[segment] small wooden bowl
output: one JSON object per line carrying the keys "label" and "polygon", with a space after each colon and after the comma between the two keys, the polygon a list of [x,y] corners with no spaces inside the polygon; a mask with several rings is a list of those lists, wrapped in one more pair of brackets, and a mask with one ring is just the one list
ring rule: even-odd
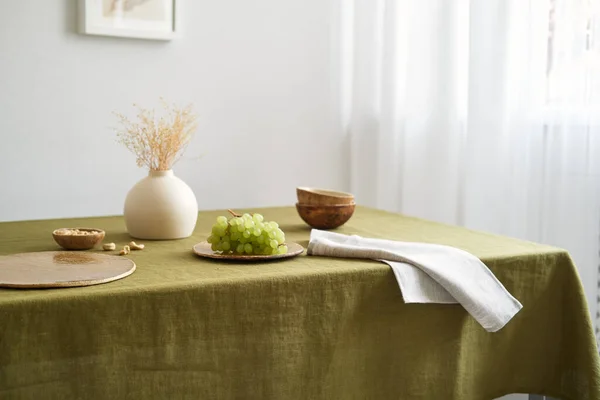
{"label": "small wooden bowl", "polygon": [[298,203],[309,205],[336,205],[353,204],[355,203],[353,195],[348,193],[323,189],[304,187],[297,187],[297,193]]}
{"label": "small wooden bowl", "polygon": [[351,218],[355,209],[355,204],[319,205],[310,205],[297,203],[296,206],[299,216],[310,226],[317,229],[333,229],[343,225]]}
{"label": "small wooden bowl", "polygon": [[[60,228],[53,231],[52,235],[57,244],[63,248],[69,250],[86,250],[92,248],[103,240],[105,236],[105,231],[94,228]],[[93,232],[92,234],[80,235],[65,234],[60,232],[66,230],[75,230]]]}

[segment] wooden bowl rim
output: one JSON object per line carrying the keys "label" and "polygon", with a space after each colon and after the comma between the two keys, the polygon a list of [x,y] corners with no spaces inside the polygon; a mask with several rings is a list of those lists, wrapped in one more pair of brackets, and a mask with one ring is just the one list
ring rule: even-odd
{"label": "wooden bowl rim", "polygon": [[300,203],[296,203],[297,208],[298,207],[307,208],[336,208],[351,207],[355,207],[356,203],[354,202],[352,203],[342,204],[324,205],[312,204]]}
{"label": "wooden bowl rim", "polygon": [[[92,237],[99,236],[106,233],[105,232],[105,231],[101,229],[94,228],[74,227],[69,227],[67,228],[59,228],[55,229],[52,233],[54,236],[61,237],[89,237],[94,236]],[[61,230],[70,230],[91,231],[95,231],[96,233],[92,235],[81,236],[60,234],[56,232]]]}
{"label": "wooden bowl rim", "polygon": [[354,194],[344,192],[327,189],[308,187],[297,187],[296,190],[304,192],[319,195],[327,197],[340,198],[345,199],[354,198]]}

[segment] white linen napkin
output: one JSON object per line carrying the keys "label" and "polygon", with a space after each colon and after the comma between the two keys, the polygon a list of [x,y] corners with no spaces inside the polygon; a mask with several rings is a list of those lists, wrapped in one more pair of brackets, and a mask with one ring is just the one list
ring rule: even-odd
{"label": "white linen napkin", "polygon": [[351,236],[312,229],[308,249],[308,255],[353,258],[362,258],[378,260],[390,265],[401,289],[403,298],[406,303],[460,303],[488,332],[495,332],[501,329],[523,306],[514,298],[497,279],[484,263],[470,253],[453,247],[434,244],[395,241],[365,238],[355,235]]}

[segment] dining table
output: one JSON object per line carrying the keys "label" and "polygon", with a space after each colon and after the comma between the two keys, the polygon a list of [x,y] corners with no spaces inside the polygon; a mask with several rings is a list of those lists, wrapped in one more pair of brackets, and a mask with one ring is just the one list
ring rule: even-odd
{"label": "dining table", "polygon": [[[146,246],[123,256],[136,263],[136,271],[123,279],[85,287],[32,289],[0,288],[0,399],[71,399],[360,400],[490,400],[515,392],[566,400],[600,400],[600,367],[598,351],[585,294],[574,261],[564,249],[357,205],[353,218],[334,232],[399,241],[441,244],[458,248],[477,256],[524,307],[498,332],[488,332],[459,304],[405,304],[391,267],[381,261],[306,255],[269,261],[217,260],[195,255],[192,246],[206,240],[218,215],[228,215],[225,210],[200,211],[193,235],[180,240],[146,241],[130,238],[122,216],[51,219],[0,223],[0,255],[61,250],[53,239],[52,230],[68,227],[87,227],[105,230],[105,242],[115,242],[118,249],[133,240]],[[266,220],[278,222],[288,241],[307,247],[311,231],[292,206],[235,211],[261,213]],[[84,252],[105,254],[100,246]]]}

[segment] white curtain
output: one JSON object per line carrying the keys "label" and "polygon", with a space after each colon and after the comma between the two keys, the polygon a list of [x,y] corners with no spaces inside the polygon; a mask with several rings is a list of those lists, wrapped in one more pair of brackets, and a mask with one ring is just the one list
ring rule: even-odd
{"label": "white curtain", "polygon": [[341,106],[343,127],[350,139],[350,186],[360,203],[402,213],[563,247],[570,251],[579,269],[594,318],[597,308],[598,274],[600,239],[600,1],[566,0],[356,0],[341,2]]}

